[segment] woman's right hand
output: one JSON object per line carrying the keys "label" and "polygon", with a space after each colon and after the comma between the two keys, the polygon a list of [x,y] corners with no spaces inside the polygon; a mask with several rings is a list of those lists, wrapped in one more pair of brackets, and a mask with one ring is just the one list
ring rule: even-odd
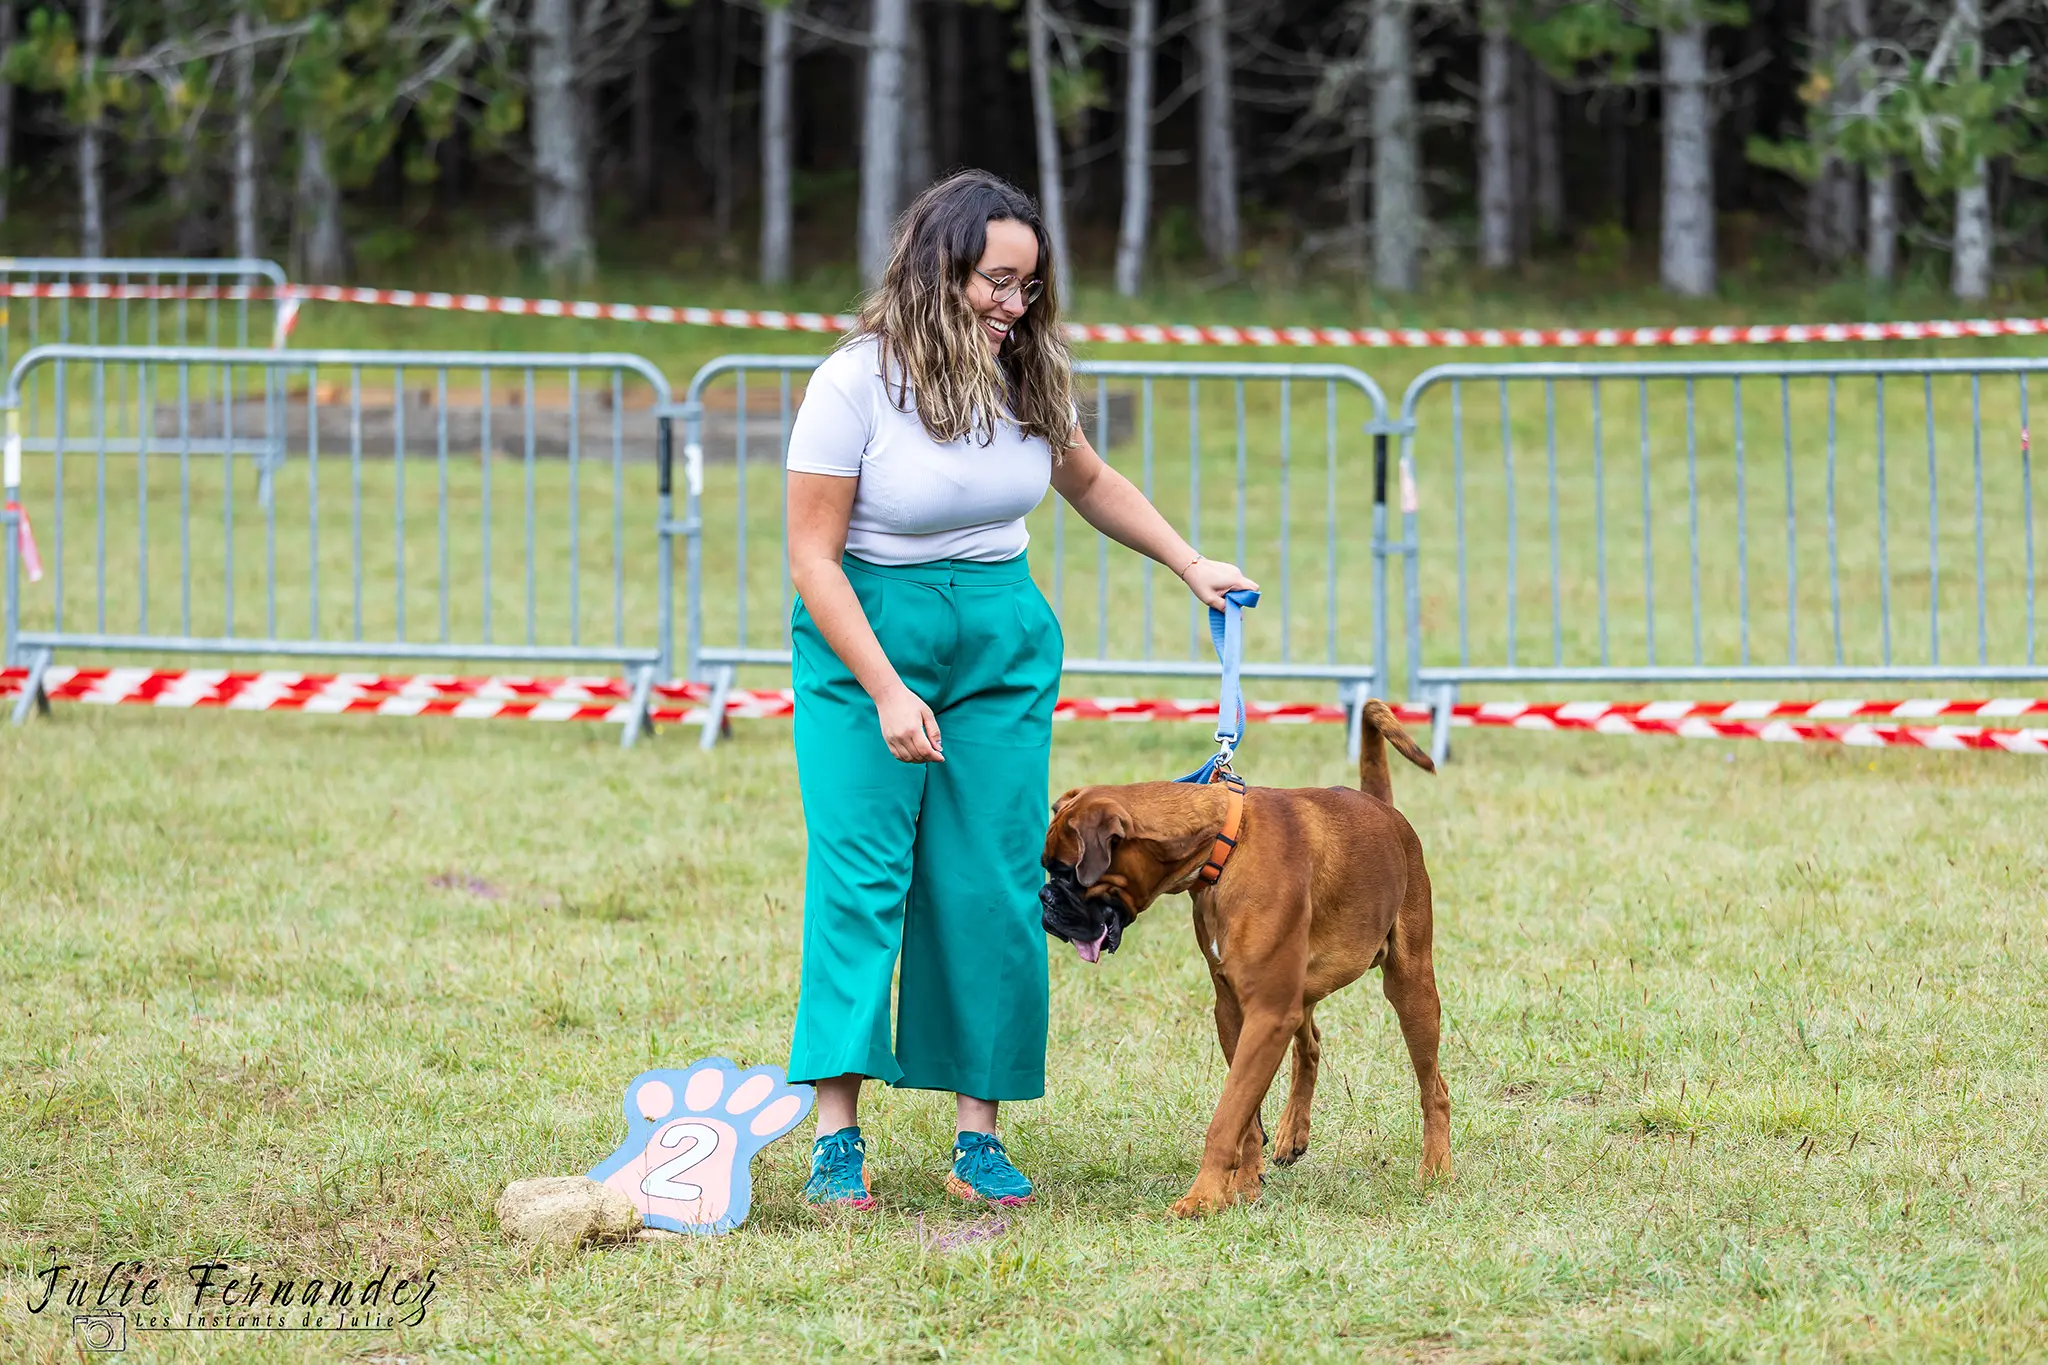
{"label": "woman's right hand", "polygon": [[900,761],[913,763],[944,762],[940,730],[934,713],[923,700],[900,682],[876,700],[878,715],[883,736],[892,755]]}

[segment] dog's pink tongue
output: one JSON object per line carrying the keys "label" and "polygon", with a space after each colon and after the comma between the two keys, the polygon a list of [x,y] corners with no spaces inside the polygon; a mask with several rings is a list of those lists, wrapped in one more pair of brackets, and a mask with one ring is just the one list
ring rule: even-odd
{"label": "dog's pink tongue", "polygon": [[1088,943],[1075,942],[1074,946],[1083,961],[1093,964],[1099,962],[1102,952],[1102,946],[1107,937],[1107,926],[1094,942]]}

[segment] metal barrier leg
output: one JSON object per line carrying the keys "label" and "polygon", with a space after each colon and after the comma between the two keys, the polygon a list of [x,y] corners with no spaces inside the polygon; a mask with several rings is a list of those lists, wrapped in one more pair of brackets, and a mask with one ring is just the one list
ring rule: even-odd
{"label": "metal barrier leg", "polygon": [[734,680],[735,671],[730,665],[713,669],[711,693],[707,700],[700,749],[707,751],[713,748],[727,728],[726,710],[728,697]]}
{"label": "metal barrier leg", "polygon": [[1370,695],[1370,685],[1358,682],[1347,682],[1340,685],[1339,691],[1340,705],[1346,713],[1346,750],[1348,759],[1355,765],[1359,759],[1362,743],[1362,720],[1363,708]]}
{"label": "metal barrier leg", "polygon": [[1448,762],[1451,752],[1450,736],[1452,716],[1457,694],[1456,684],[1442,684],[1435,688],[1431,699],[1432,711],[1431,758],[1439,767]]}
{"label": "metal barrier leg", "polygon": [[642,733],[653,734],[654,727],[649,717],[649,704],[655,673],[654,665],[644,665],[634,670],[633,684],[621,741],[622,748],[632,748]]}
{"label": "metal barrier leg", "polygon": [[32,710],[46,716],[50,715],[50,703],[44,687],[45,676],[54,654],[50,648],[36,650],[30,657],[27,676],[10,717],[15,726],[25,725]]}

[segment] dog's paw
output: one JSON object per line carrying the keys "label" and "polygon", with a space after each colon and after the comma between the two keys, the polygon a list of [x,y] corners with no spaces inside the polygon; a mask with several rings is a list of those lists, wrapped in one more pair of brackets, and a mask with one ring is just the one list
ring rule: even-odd
{"label": "dog's paw", "polygon": [[1225,1184],[1234,1201],[1249,1201],[1257,1199],[1262,1189],[1262,1178],[1265,1167],[1264,1154],[1260,1147],[1247,1144],[1247,1150],[1241,1151],[1239,1163],[1226,1177]]}
{"label": "dog's paw", "polygon": [[1197,1184],[1189,1193],[1171,1207],[1174,1216],[1181,1218],[1209,1217],[1238,1202],[1241,1196],[1235,1190],[1204,1187],[1204,1182],[1198,1180]]}
{"label": "dog's paw", "polygon": [[1290,1166],[1300,1159],[1309,1148],[1309,1135],[1307,1123],[1284,1119],[1275,1141],[1271,1161],[1278,1166]]}
{"label": "dog's paw", "polygon": [[625,1195],[640,1209],[646,1226],[682,1233],[718,1233],[736,1227],[747,1215],[751,1198],[750,1160],[763,1147],[792,1129],[812,1107],[812,1087],[786,1084],[778,1067],[758,1067],[742,1072],[724,1058],[707,1058],[684,1070],[666,1069],[644,1072],[627,1086],[624,1105],[629,1134],[615,1153],[590,1172],[590,1177]]}

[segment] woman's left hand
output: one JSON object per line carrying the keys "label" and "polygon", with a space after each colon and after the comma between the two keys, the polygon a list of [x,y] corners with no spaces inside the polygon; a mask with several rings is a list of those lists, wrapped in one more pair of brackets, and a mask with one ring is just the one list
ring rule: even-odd
{"label": "woman's left hand", "polygon": [[1224,594],[1238,590],[1258,591],[1258,585],[1233,564],[1200,557],[1181,574],[1185,583],[1198,599],[1209,607],[1221,610],[1225,604]]}

